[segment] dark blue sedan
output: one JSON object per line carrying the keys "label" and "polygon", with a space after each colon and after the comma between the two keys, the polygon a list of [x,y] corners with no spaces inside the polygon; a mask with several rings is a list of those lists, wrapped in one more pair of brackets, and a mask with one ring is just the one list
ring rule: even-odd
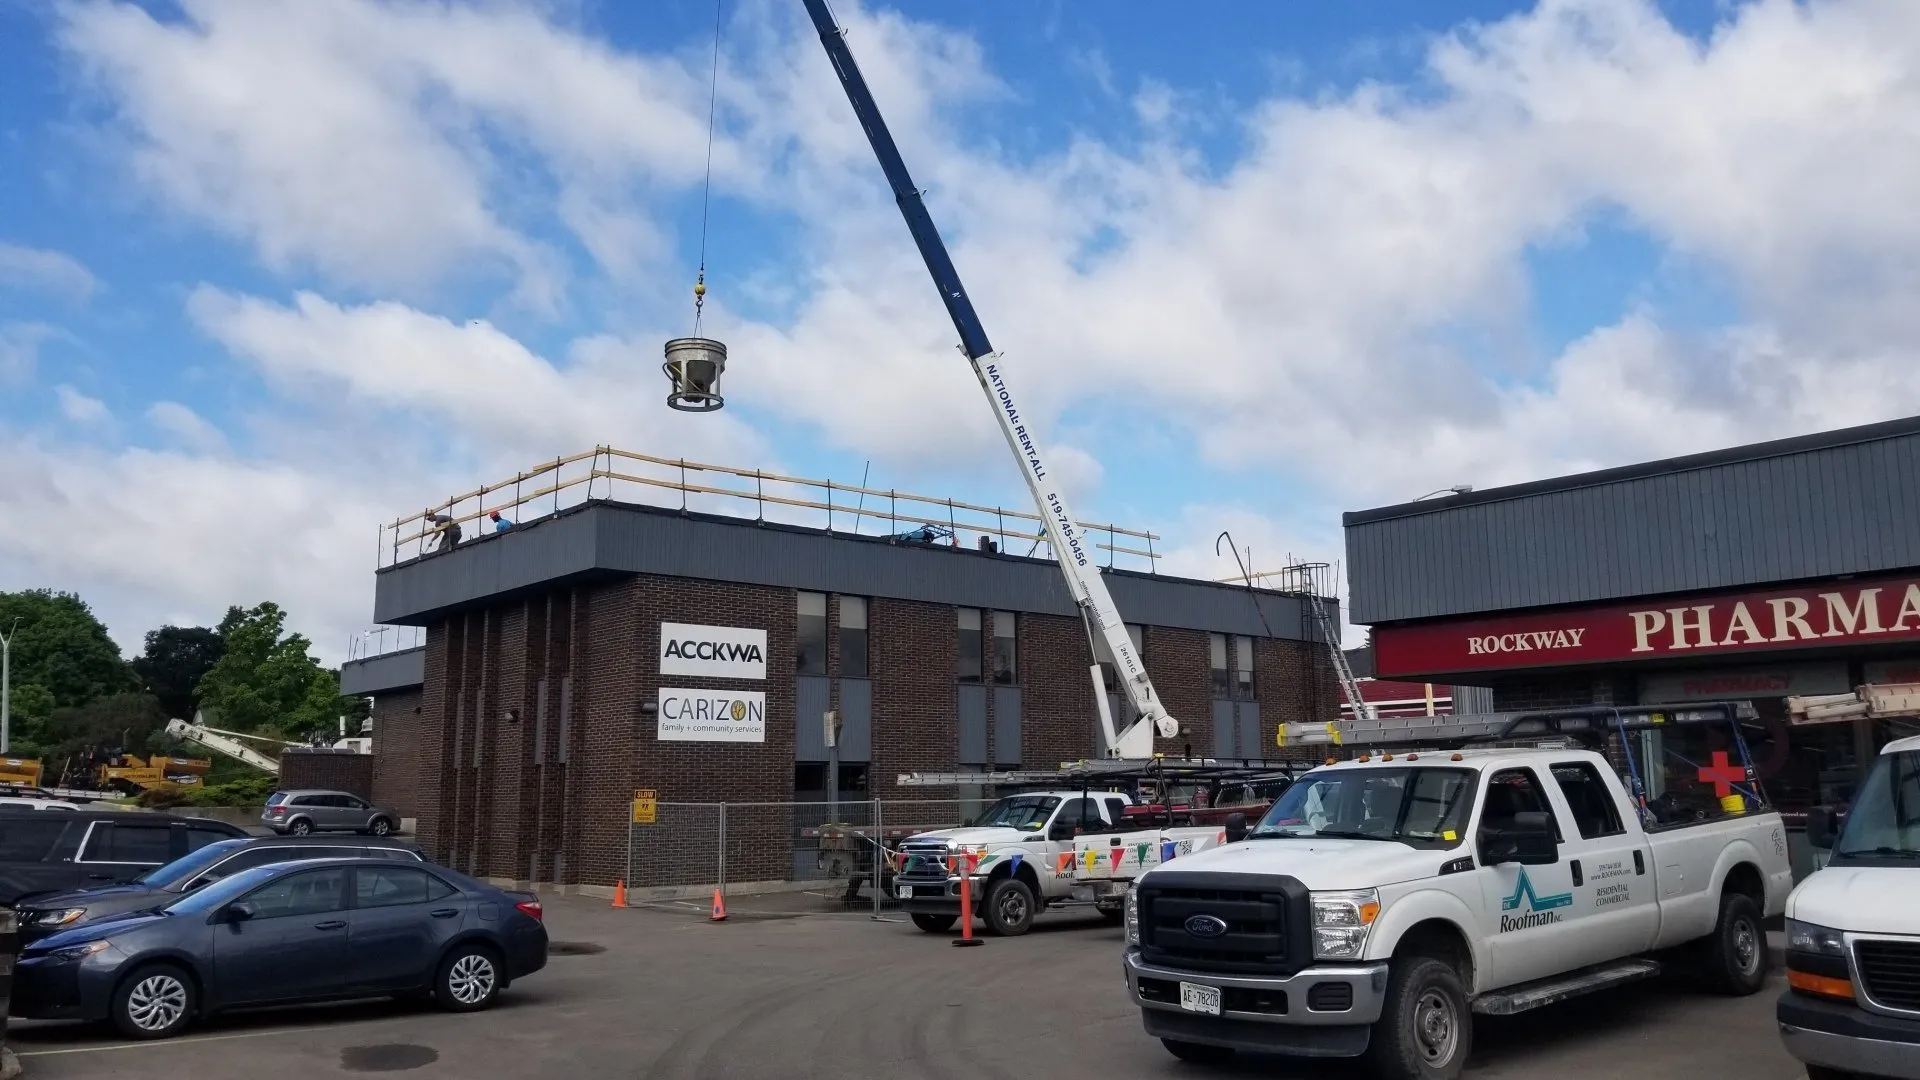
{"label": "dark blue sedan", "polygon": [[129,1038],[160,1038],[177,1034],[198,1017],[229,1009],[389,995],[427,995],[448,1011],[487,1009],[511,982],[546,965],[548,939],[538,898],[508,893],[438,866],[329,859],[271,865],[245,870],[156,908],[112,916],[41,939],[22,949],[15,972],[11,1014],[25,1018],[109,1020]]}

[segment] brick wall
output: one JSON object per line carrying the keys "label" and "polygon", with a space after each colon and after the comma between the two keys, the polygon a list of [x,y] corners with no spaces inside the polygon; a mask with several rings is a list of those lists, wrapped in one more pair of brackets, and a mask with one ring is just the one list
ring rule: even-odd
{"label": "brick wall", "polygon": [[895,782],[899,773],[917,771],[955,771],[958,748],[955,609],[950,606],[877,598],[869,604],[869,653],[873,684],[870,797],[884,799],[935,799],[952,797],[951,789],[899,788]]}
{"label": "brick wall", "polygon": [[374,725],[372,796],[374,802],[392,809],[404,818],[418,818],[422,794],[432,773],[439,767],[438,755],[430,752],[426,742],[425,696],[422,690],[377,695],[371,712]]}
{"label": "brick wall", "polygon": [[339,751],[290,748],[282,752],[279,759],[280,773],[277,784],[281,790],[318,789],[348,792],[368,800],[374,799],[374,756]]}
{"label": "brick wall", "polygon": [[1325,751],[1310,747],[1282,748],[1272,743],[1279,723],[1321,721],[1339,718],[1340,693],[1329,650],[1315,643],[1283,639],[1255,639],[1255,695],[1260,704],[1263,750],[1268,758],[1292,761],[1316,761]]}
{"label": "brick wall", "polygon": [[1144,659],[1147,670],[1168,712],[1181,723],[1182,733],[1164,748],[1169,752],[1204,757],[1213,755],[1216,744],[1212,716],[1208,634],[1202,631],[1146,626],[1143,630]]}

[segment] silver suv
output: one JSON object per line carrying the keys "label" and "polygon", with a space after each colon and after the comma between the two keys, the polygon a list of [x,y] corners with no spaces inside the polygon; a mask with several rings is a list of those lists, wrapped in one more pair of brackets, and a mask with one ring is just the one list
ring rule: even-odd
{"label": "silver suv", "polygon": [[261,823],[278,834],[305,835],[320,831],[350,831],[382,836],[397,832],[400,818],[394,811],[373,805],[350,793],[324,790],[296,790],[272,793],[261,815]]}

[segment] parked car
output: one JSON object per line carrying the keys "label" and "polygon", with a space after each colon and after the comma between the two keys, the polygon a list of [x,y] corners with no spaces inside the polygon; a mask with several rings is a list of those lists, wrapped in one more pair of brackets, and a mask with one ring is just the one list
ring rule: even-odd
{"label": "parked car", "polygon": [[148,1039],[177,1035],[198,1018],[235,1008],[424,993],[451,1012],[487,1009],[510,984],[546,965],[548,941],[539,900],[529,894],[510,894],[441,867],[362,858],[269,864],[239,872],[155,909],[109,917],[35,941],[22,950],[15,966],[11,1015],[39,1019],[109,1020],[128,1037]]}
{"label": "parked car", "polygon": [[224,822],[157,813],[80,810],[57,813],[15,809],[0,812],[0,905],[11,906],[25,895],[128,882],[187,853],[218,841],[247,835],[241,828]]}
{"label": "parked car", "polygon": [[426,858],[410,844],[386,838],[340,837],[260,837],[226,839],[202,847],[127,883],[27,896],[16,903],[20,940],[25,943],[109,916],[153,908],[245,869],[279,862],[331,858],[386,858],[417,862]]}
{"label": "parked car", "polygon": [[352,831],[378,836],[388,835],[398,830],[400,816],[394,811],[373,805],[350,793],[324,790],[296,790],[271,793],[261,815],[261,823],[275,832],[285,835],[302,835],[322,831]]}

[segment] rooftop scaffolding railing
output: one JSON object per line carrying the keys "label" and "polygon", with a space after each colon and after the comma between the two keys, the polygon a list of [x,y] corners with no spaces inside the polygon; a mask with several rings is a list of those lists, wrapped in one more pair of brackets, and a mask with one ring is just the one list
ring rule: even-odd
{"label": "rooftop scaffolding railing", "polygon": [[[378,567],[391,566],[436,551],[445,529],[457,523],[464,542],[494,529],[489,517],[495,511],[517,528],[587,502],[632,502],[740,518],[749,503],[757,520],[920,544],[974,548],[991,539],[1002,553],[1053,558],[1038,514],[910,493],[655,456],[599,446],[452,497],[442,503],[380,526]],[[1109,568],[1123,555],[1155,573],[1159,535],[1108,523],[1080,522],[1080,527],[1106,555]]]}
{"label": "rooftop scaffolding railing", "polygon": [[394,626],[379,626],[350,636],[347,657],[349,662],[369,659],[384,655],[422,647],[426,644],[425,627],[392,625]]}

